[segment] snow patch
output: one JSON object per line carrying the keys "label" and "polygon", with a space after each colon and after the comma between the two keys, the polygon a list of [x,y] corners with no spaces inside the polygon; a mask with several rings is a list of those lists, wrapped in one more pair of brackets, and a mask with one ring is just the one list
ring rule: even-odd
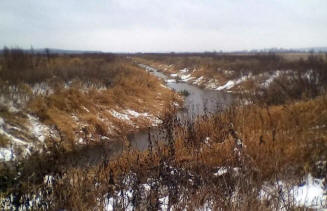
{"label": "snow patch", "polygon": [[78,143],[83,144],[84,143],[84,139],[83,138],[79,138]]}
{"label": "snow patch", "polygon": [[229,80],[225,85],[217,87],[216,90],[220,91],[225,89],[229,90],[227,89],[230,89],[244,81],[245,81],[251,76],[244,76],[236,80]]}
{"label": "snow patch", "polygon": [[215,174],[214,172],[214,176],[221,176],[227,173],[228,172],[228,168],[226,167],[223,167],[219,168],[219,169]]}
{"label": "snow patch", "polygon": [[206,88],[211,89],[216,89],[217,87],[216,83],[217,85],[217,81],[213,79],[212,79],[210,80],[209,80],[206,86]]}
{"label": "snow patch", "polygon": [[200,85],[200,84],[204,78],[203,76],[202,76],[198,78],[192,83],[196,85]]}
{"label": "snow patch", "polygon": [[152,115],[147,117],[150,118],[148,119],[152,122],[152,126],[159,126],[157,125],[162,124],[162,120],[161,120],[158,118]]}
{"label": "snow patch", "polygon": [[5,96],[1,95],[0,98],[0,104],[7,108],[10,113],[15,113],[19,111],[19,109],[14,106],[14,102],[13,101],[6,98]]}
{"label": "snow patch", "polygon": [[189,81],[190,80],[194,79],[195,78],[190,76],[192,75],[190,74],[186,75],[181,75],[181,79],[185,82]]}
{"label": "snow patch", "polygon": [[112,116],[118,119],[125,120],[130,120],[129,116],[126,114],[118,112],[115,110],[111,110],[109,111]]}
{"label": "snow patch", "polygon": [[240,168],[238,167],[230,168],[232,167],[223,166],[221,167],[219,167],[218,171],[214,173],[214,176],[221,176],[229,172],[233,174],[234,175],[238,175],[240,170]]}
{"label": "snow patch", "polygon": [[166,211],[168,211],[169,199],[169,198],[170,197],[167,196],[163,197],[159,199],[161,206],[161,210]]}
{"label": "snow patch", "polygon": [[221,90],[226,89],[230,89],[235,86],[235,82],[231,80],[229,81],[225,84],[225,85],[217,87],[216,90],[220,91]]}
{"label": "snow patch", "polygon": [[298,185],[291,187],[287,186],[287,184],[282,181],[278,181],[273,185],[265,185],[260,192],[260,199],[271,199],[275,193],[280,193],[285,198],[289,198],[293,200],[296,206],[303,206],[309,208],[316,209],[320,209],[327,208],[327,204],[326,189],[324,185],[324,179],[320,179],[314,178],[309,173],[305,179],[305,184]]}
{"label": "snow patch", "polygon": [[44,142],[47,135],[49,135],[49,128],[41,123],[37,118],[29,114],[28,113],[28,118],[30,122],[31,127],[30,128],[30,129],[32,133],[39,141]]}
{"label": "snow patch", "polygon": [[185,73],[189,72],[189,69],[187,68],[182,69],[180,71],[181,73]]}
{"label": "snow patch", "polygon": [[32,90],[33,94],[36,95],[50,95],[54,93],[53,89],[46,83],[44,82],[40,83],[37,83],[33,85]]}
{"label": "snow patch", "polygon": [[311,174],[310,173],[306,179],[306,184],[302,186],[295,186],[291,189],[290,193],[294,196],[295,202],[296,204],[300,206],[304,206],[312,208],[323,208],[321,207],[327,208],[327,204],[326,202],[327,198],[325,194],[326,190],[324,190],[323,180],[321,179],[316,179],[311,176]]}
{"label": "snow patch", "polygon": [[176,80],[174,79],[168,79],[167,78],[166,83],[176,83]]}
{"label": "snow patch", "polygon": [[16,142],[17,145],[25,145],[29,146],[30,144],[15,137],[10,134],[2,129],[1,127],[0,129],[0,134],[5,136],[9,139],[14,142]]}
{"label": "snow patch", "polygon": [[276,71],[271,75],[270,76],[266,81],[261,84],[261,86],[266,88],[269,87],[270,84],[277,78],[281,75],[281,71],[278,70]]}
{"label": "snow patch", "polygon": [[162,123],[162,120],[161,120],[153,115],[145,112],[146,113],[140,113],[136,111],[129,109],[126,110],[122,111],[123,112],[118,112],[114,110],[111,110],[110,113],[116,118],[123,120],[130,121],[132,117],[133,118],[137,118],[141,117],[149,119],[150,122],[151,120],[152,126],[156,126]]}
{"label": "snow patch", "polygon": [[15,159],[15,155],[13,154],[12,150],[11,150],[7,148],[0,148],[0,160],[7,161],[9,161]]}
{"label": "snow patch", "polygon": [[134,117],[135,117],[138,118],[136,117],[147,115],[147,113],[139,113],[133,110],[128,109],[125,111]]}
{"label": "snow patch", "polygon": [[187,74],[189,75],[181,75],[181,79],[183,80],[187,79],[191,77],[191,74]]}
{"label": "snow patch", "polygon": [[81,106],[82,109],[89,113],[90,112],[85,106]]}

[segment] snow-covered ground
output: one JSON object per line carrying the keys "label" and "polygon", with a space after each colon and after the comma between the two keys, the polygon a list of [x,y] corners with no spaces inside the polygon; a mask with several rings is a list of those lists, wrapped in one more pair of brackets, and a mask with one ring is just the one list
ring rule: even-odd
{"label": "snow-covered ground", "polygon": [[0,162],[1,160],[6,161],[8,161],[16,158],[15,151],[14,149],[18,148],[22,149],[22,155],[25,156],[31,153],[30,152],[30,151],[33,146],[32,144],[22,140],[18,138],[6,131],[7,126],[5,120],[0,117],[0,135],[4,137],[9,141],[8,145],[1,148],[0,149]]}
{"label": "snow-covered ground", "polygon": [[15,123],[13,126],[10,121],[0,117],[0,135],[7,139],[8,141],[7,145],[0,148],[0,161],[8,161],[14,159],[24,157],[30,155],[31,151],[36,149],[44,144],[46,137],[50,135],[50,129],[45,125],[39,121],[36,117],[26,113],[27,118],[27,122]]}
{"label": "snow-covered ground", "polygon": [[47,136],[49,136],[49,127],[43,124],[35,117],[29,114],[28,113],[28,118],[30,122],[30,130],[32,133],[39,141],[44,142]]}
{"label": "snow-covered ground", "polygon": [[270,86],[269,85],[277,78],[280,77],[281,73],[282,72],[278,70],[274,72],[267,77],[269,78],[265,80],[261,85],[261,86],[266,88]]}
{"label": "snow-covered ground", "polygon": [[11,149],[5,148],[0,148],[0,160],[7,161],[13,160],[15,159],[15,155]]}
{"label": "snow-covered ground", "polygon": [[54,92],[52,88],[50,87],[48,83],[44,82],[40,83],[37,83],[33,85],[32,89],[33,95],[49,95],[53,93]]}
{"label": "snow-covered ground", "polygon": [[252,76],[251,74],[247,76],[242,76],[241,78],[234,80],[229,80],[225,85],[217,87],[216,90],[220,91],[223,90],[228,90],[241,83],[251,78]]}
{"label": "snow-covered ground", "polygon": [[[232,78],[235,74],[235,70],[225,70],[218,68],[219,73],[217,74],[221,76],[219,80],[216,77],[210,78],[206,75],[200,75],[206,73],[200,69],[190,69],[186,67],[182,69],[178,70],[174,70],[173,65],[162,65],[164,64],[158,66],[162,70],[168,75],[168,79],[165,79],[166,83],[175,83],[179,81],[190,83],[194,85],[203,87],[209,89],[220,91],[232,92],[236,91],[249,91],[242,88],[242,84],[247,81],[253,81],[255,86],[259,88],[267,88],[277,79],[283,77],[287,78],[292,79],[294,71],[290,70],[280,70],[263,72],[255,75],[250,71],[247,73],[243,73],[241,76]],[[309,70],[300,76],[310,81],[313,77],[312,76],[313,72],[312,70]],[[151,69],[154,70],[154,68],[145,65],[147,69]],[[224,78],[228,78],[230,80],[224,80]]]}
{"label": "snow-covered ground", "polygon": [[299,185],[289,185],[285,182],[281,181],[277,182],[274,184],[268,184],[264,185],[260,193],[259,197],[263,200],[267,199],[271,199],[275,196],[278,195],[282,197],[281,201],[291,202],[296,206],[309,208],[317,210],[327,210],[327,191],[324,179],[320,179],[312,177],[309,173],[305,178],[304,182]]}
{"label": "snow-covered ground", "polygon": [[166,83],[176,83],[176,79],[168,79],[167,78]]}
{"label": "snow-covered ground", "polygon": [[142,113],[138,112],[134,110],[129,109],[123,110],[119,112],[113,109],[109,111],[112,116],[118,119],[132,123],[133,123],[132,120],[136,118],[144,118],[149,120],[152,124],[152,126],[157,126],[157,125],[162,123],[162,121],[157,117],[156,117],[153,115],[146,112]]}
{"label": "snow-covered ground", "polygon": [[[226,81],[224,78],[231,78],[235,71],[231,70],[225,70],[219,69],[221,76],[219,80],[215,77],[210,78],[206,75],[201,75],[201,73],[207,73],[201,69],[195,69],[184,68],[177,71],[170,67],[172,65],[163,65],[163,64],[158,67],[166,73],[165,83],[171,83],[186,82],[191,84],[209,89],[220,91],[231,92],[246,92],[250,91],[243,88],[243,83],[249,81],[253,81],[256,87],[268,86],[277,78],[281,77],[285,73],[289,73],[289,71],[285,71],[267,72],[254,75],[251,71],[247,73],[242,73],[241,76],[230,79]],[[147,70],[150,69],[154,71],[158,71],[156,69],[146,65],[138,64]]]}

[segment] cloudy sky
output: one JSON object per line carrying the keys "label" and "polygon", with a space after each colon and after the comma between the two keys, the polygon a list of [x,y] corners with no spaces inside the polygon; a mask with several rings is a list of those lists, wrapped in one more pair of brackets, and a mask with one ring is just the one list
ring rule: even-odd
{"label": "cloudy sky", "polygon": [[327,0],[321,0],[50,0],[0,0],[0,46],[12,46],[42,48],[46,47],[66,49],[85,50],[96,50],[116,52],[191,51],[236,50],[278,47],[287,48],[316,47],[327,46]]}

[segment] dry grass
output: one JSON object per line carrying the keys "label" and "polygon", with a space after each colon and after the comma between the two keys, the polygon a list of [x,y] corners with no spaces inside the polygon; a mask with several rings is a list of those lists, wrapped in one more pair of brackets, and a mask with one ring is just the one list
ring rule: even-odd
{"label": "dry grass", "polygon": [[[326,73],[327,64],[326,55],[322,54],[307,54],[305,58],[284,54],[246,54],[242,55],[232,54],[202,54],[147,54],[134,57],[135,61],[152,66],[167,74],[175,73],[184,68],[188,68],[191,72],[192,77],[198,78],[203,76],[204,80],[202,86],[209,83],[214,79],[216,86],[224,85],[228,80],[237,80],[244,76],[252,76],[229,90],[236,93],[249,92],[263,93],[260,98],[271,98],[272,101],[279,100],[277,95],[282,94],[281,98],[292,98],[301,99],[301,94],[306,95],[310,98],[320,95],[326,90],[327,78],[327,71]],[[282,74],[278,79],[273,81],[274,87],[269,90],[265,90],[261,83],[266,80],[277,70]],[[277,103],[282,105],[285,101],[279,102],[271,102],[271,104]],[[287,93],[292,96],[283,96]],[[288,59],[288,56],[294,59]],[[270,93],[265,94],[267,91]]]}
{"label": "dry grass", "polygon": [[[65,134],[67,141],[59,140],[50,145],[47,153],[42,154],[36,153],[21,163],[9,168],[5,166],[1,170],[2,199],[15,196],[9,203],[14,207],[24,207],[28,209],[59,209],[78,210],[103,209],[105,202],[110,199],[118,210],[125,210],[130,204],[137,210],[158,210],[162,208],[162,199],[166,197],[170,210],[194,210],[207,206],[214,210],[275,210],[283,208],[290,210],[299,209],[291,199],[286,199],[282,192],[278,192],[275,197],[262,202],[259,197],[263,184],[289,180],[290,184],[300,184],[302,176],[310,173],[317,177],[325,176],[318,172],[315,164],[319,161],[327,161],[327,135],[326,131],[327,113],[327,96],[324,92],[302,98],[288,96],[290,100],[274,103],[261,102],[251,98],[255,104],[233,106],[219,113],[200,117],[195,121],[183,122],[176,118],[175,111],[168,99],[174,98],[167,89],[162,88],[155,78],[126,63],[123,69],[131,69],[117,74],[113,81],[113,86],[104,90],[91,89],[83,92],[80,88],[72,88],[65,90],[56,90],[53,95],[32,99],[28,108],[50,124],[56,124]],[[76,115],[80,122],[87,122],[90,126],[83,132],[106,136],[109,130],[103,119],[113,122],[118,127],[130,130],[130,126],[121,121],[113,119],[107,109],[117,109],[116,105],[122,108],[130,108],[140,112],[156,112],[158,108],[167,112],[161,116],[163,123],[158,129],[163,138],[161,142],[152,137],[148,139],[152,147],[142,153],[128,148],[118,157],[113,158],[108,155],[92,165],[86,166],[72,165],[78,160],[89,159],[84,151],[74,146],[74,132],[79,131],[70,114]],[[30,198],[37,195],[43,204],[26,205]],[[49,182],[44,182],[45,175],[51,175]],[[255,58],[247,63],[252,65],[256,63]],[[242,58],[237,58],[235,64],[239,65]],[[70,140],[71,145],[68,151],[66,146]],[[224,170],[224,174],[218,175],[219,170]],[[183,57],[183,63],[191,62]],[[94,144],[89,143],[88,148],[92,148]],[[173,62],[174,58],[170,58],[169,62]],[[160,105],[164,100],[168,103]],[[19,172],[19,178],[14,176]],[[86,110],[79,105],[85,106]]]}
{"label": "dry grass", "polygon": [[[301,101],[281,106],[262,107],[255,105],[232,107],[225,111],[212,116],[199,117],[197,121],[182,123],[177,120],[171,112],[167,114],[161,129],[166,133],[165,142],[157,145],[153,141],[155,147],[143,152],[128,150],[115,160],[101,162],[88,168],[67,168],[65,163],[70,161],[65,154],[55,154],[48,155],[47,162],[51,161],[53,156],[58,156],[63,160],[57,163],[59,172],[51,171],[56,182],[52,187],[53,192],[42,196],[46,205],[54,209],[64,208],[69,209],[87,210],[96,207],[101,210],[107,197],[115,201],[117,209],[125,209],[129,204],[140,210],[148,209],[153,210],[162,207],[160,199],[168,196],[170,209],[197,209],[206,205],[213,209],[236,210],[274,210],[286,205],[289,209],[296,209],[295,205],[282,195],[267,201],[260,201],[258,196],[262,186],[265,182],[275,182],[280,180],[289,181],[293,184],[297,184],[301,177],[309,172],[314,175],[318,175],[315,168],[317,161],[325,160],[327,156],[327,136],[325,128],[315,127],[326,123],[327,117],[327,96],[323,95],[314,99]],[[240,138],[245,146],[239,149],[239,153],[235,153],[236,142],[235,138]],[[40,186],[30,186],[26,191],[38,190],[49,187],[45,183]],[[226,173],[219,176],[214,174],[221,168],[227,168]],[[147,191],[144,190],[144,184],[147,184]]]}
{"label": "dry grass", "polygon": [[0,135],[0,147],[8,147],[9,143],[10,145],[10,140],[5,136],[1,134]]}
{"label": "dry grass", "polygon": [[[165,102],[181,100],[169,90],[160,86],[160,82],[157,78],[127,63],[121,64],[123,71],[116,74],[111,87],[101,90],[93,88],[89,89],[85,89],[80,83],[76,83],[70,88],[64,89],[60,86],[50,96],[40,96],[29,101],[28,107],[30,111],[39,117],[44,122],[49,125],[55,125],[63,134],[67,140],[76,140],[76,133],[79,133],[82,125],[86,125],[88,133],[92,134],[98,138],[92,138],[95,142],[101,136],[107,136],[111,137],[129,133],[136,129],[134,124],[116,118],[110,114],[111,109],[119,112],[125,109],[130,109],[142,113],[146,112],[159,117]],[[150,126],[153,123],[146,119],[139,118],[132,121],[141,128]]]}
{"label": "dry grass", "polygon": [[[155,117],[160,117],[165,102],[182,100],[170,90],[161,86],[159,80],[133,64],[124,57],[110,54],[66,55],[38,54],[17,49],[5,49],[5,53],[0,58],[1,70],[0,74],[1,88],[1,94],[11,105],[25,113],[32,113],[44,123],[60,131],[68,146],[77,141],[81,136],[85,137],[85,132],[89,137],[85,141],[89,142],[98,141],[102,136],[115,137],[127,134],[135,130],[136,126],[140,128],[149,127],[154,123],[148,118],[132,118],[131,121],[119,120],[109,112],[113,110],[120,112],[130,109],[140,113],[147,113]],[[33,87],[44,83],[49,91],[39,90],[35,91]],[[8,112],[7,120],[16,113]]]}

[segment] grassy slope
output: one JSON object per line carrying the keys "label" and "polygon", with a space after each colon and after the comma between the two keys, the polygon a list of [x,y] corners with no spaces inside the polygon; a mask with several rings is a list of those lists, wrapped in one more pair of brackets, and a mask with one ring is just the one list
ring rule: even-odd
{"label": "grassy slope", "polygon": [[[125,135],[140,128],[145,128],[153,125],[160,116],[166,103],[181,100],[172,91],[162,86],[160,81],[140,68],[136,67],[122,57],[111,55],[52,56],[48,58],[41,55],[26,54],[17,49],[13,49],[8,55],[1,58],[1,70],[0,75],[3,82],[1,86],[4,100],[1,104],[2,117],[6,123],[13,123],[19,112],[22,113],[21,117],[26,119],[28,113],[38,117],[41,122],[59,131],[60,136],[48,137],[48,141],[64,138],[67,145],[78,142],[82,137],[84,143],[99,141],[102,136],[113,138]],[[28,121],[22,121],[15,125],[28,131]],[[127,109],[144,115],[139,117],[128,114]],[[112,113],[114,112],[125,115],[125,119],[119,118]],[[7,139],[2,138],[3,145],[8,145]],[[14,107],[16,111],[10,111],[10,107]],[[42,87],[36,91],[35,87]],[[28,137],[25,141],[31,141]]]}
{"label": "grassy slope", "polygon": [[[199,77],[203,78],[195,84],[201,87],[214,89],[225,84],[230,81],[236,81],[242,78],[242,76],[248,76],[227,91],[236,92],[253,92],[261,88],[265,81],[271,80],[271,77],[282,79],[289,77],[293,78],[302,77],[302,82],[311,83],[307,81],[308,70],[314,70],[314,73],[318,72],[326,78],[325,70],[327,58],[325,54],[309,54],[304,57],[290,54],[283,54],[279,55],[271,54],[246,54],[242,55],[232,54],[198,54],[190,55],[178,54],[174,55],[170,54],[148,54],[134,57],[135,61],[153,66],[168,75],[175,73],[180,73],[180,69],[187,68],[191,71],[185,74],[190,74],[193,79],[188,81],[194,83]],[[280,76],[272,76],[278,69],[280,72]],[[325,79],[321,79],[324,84],[326,84]]]}
{"label": "grassy slope", "polygon": [[[200,118],[193,124],[176,122],[171,114],[167,115],[162,126],[162,130],[174,131],[174,138],[167,136],[165,141],[171,144],[143,152],[126,151],[118,158],[108,163],[95,166],[87,169],[79,168],[62,169],[54,176],[59,182],[53,186],[55,194],[51,194],[43,201],[55,203],[51,205],[56,209],[62,207],[73,209],[86,210],[95,206],[100,209],[103,204],[96,204],[97,199],[104,203],[107,195],[116,203],[116,208],[124,209],[128,206],[133,206],[139,209],[157,209],[163,206],[159,199],[169,198],[171,208],[178,209],[187,208],[191,210],[202,207],[206,204],[214,209],[241,210],[274,210],[286,205],[290,209],[295,209],[292,199],[276,192],[271,199],[262,202],[258,198],[262,185],[282,180],[287,181],[291,184],[299,184],[303,175],[310,173],[317,177],[326,176],[315,166],[316,162],[325,160],[327,155],[327,141],[326,130],[323,125],[327,120],[326,95],[307,101],[300,101],[282,106],[273,106],[265,108],[254,105],[232,108],[214,116]],[[235,138],[232,131],[237,132],[238,138],[242,139],[245,146],[239,153],[235,153]],[[36,189],[42,190],[47,188],[49,184],[43,184]],[[226,173],[220,174],[216,172],[227,167]],[[34,189],[30,187],[27,192]],[[51,155],[47,161],[51,161]],[[59,176],[64,172],[64,176]]]}

